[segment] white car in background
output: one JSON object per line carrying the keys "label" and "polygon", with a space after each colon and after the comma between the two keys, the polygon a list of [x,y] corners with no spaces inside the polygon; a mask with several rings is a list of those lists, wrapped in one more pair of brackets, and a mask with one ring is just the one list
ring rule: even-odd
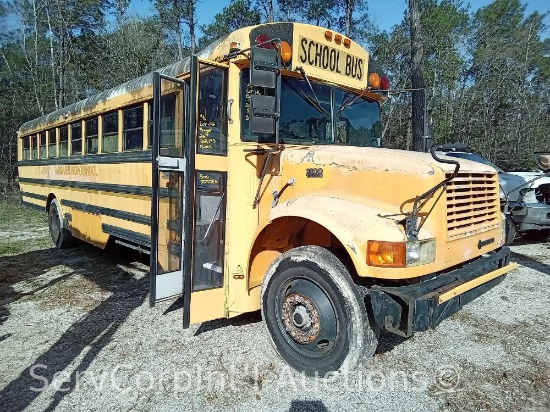
{"label": "white car in background", "polygon": [[458,151],[442,151],[438,153],[452,157],[476,161],[491,166],[498,172],[502,210],[513,222],[517,231],[524,237],[534,240],[544,240],[550,238],[550,173],[536,172],[506,172],[500,168],[477,154]]}

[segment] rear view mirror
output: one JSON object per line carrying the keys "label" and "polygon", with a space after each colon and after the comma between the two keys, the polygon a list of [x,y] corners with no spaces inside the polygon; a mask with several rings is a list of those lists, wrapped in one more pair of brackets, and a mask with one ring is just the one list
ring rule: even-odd
{"label": "rear view mirror", "polygon": [[[277,132],[278,110],[278,101],[280,94],[280,58],[277,48],[269,49],[258,47],[251,47],[251,70],[250,86],[255,90],[250,95],[250,110],[249,131],[253,133],[272,135]],[[274,136],[277,143],[278,143],[278,136]]]}
{"label": "rear view mirror", "polygon": [[251,100],[250,109],[251,113],[250,117],[249,130],[254,133],[269,134],[275,133],[276,107],[276,98],[272,96],[252,94],[250,98]]}
{"label": "rear view mirror", "polygon": [[276,88],[276,79],[280,66],[278,60],[278,54],[276,49],[268,49],[257,47],[252,47],[251,52],[251,80],[250,84],[255,87]]}

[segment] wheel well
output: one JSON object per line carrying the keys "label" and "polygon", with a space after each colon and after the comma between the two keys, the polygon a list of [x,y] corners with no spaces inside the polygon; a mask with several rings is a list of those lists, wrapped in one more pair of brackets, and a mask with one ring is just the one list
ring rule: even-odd
{"label": "wheel well", "polygon": [[56,198],[56,196],[52,193],[50,193],[47,198],[46,205],[46,211],[49,212],[49,208],[52,201],[52,200]]}
{"label": "wheel well", "polygon": [[257,237],[252,248],[249,263],[249,289],[261,285],[264,276],[268,268],[277,256],[291,249],[301,246],[320,246],[331,250],[342,262],[347,268],[352,276],[356,277],[356,272],[350,256],[340,241],[327,229],[316,222],[300,217],[283,217],[275,220],[261,231]]}

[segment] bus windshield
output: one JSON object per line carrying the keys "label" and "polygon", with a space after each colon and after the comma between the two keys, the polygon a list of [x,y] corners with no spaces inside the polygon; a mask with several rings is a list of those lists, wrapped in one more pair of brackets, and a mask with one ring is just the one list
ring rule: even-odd
{"label": "bus windshield", "polygon": [[[290,144],[329,144],[368,147],[379,147],[381,138],[380,108],[378,102],[368,98],[335,86],[311,81],[313,92],[305,80],[296,78],[282,77],[280,128],[280,142]],[[249,86],[249,70],[242,70],[241,95],[244,102],[241,114],[243,134],[243,140],[265,142],[274,142],[274,136],[259,136],[248,131],[249,120],[249,97],[252,92]]]}

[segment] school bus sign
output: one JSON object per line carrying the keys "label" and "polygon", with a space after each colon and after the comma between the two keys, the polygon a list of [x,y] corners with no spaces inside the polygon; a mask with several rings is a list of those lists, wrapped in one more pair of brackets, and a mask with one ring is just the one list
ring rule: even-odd
{"label": "school bus sign", "polygon": [[299,51],[299,62],[305,64],[361,81],[363,79],[365,71],[365,59],[353,55],[346,52],[307,38],[300,36],[299,41],[300,46]]}

